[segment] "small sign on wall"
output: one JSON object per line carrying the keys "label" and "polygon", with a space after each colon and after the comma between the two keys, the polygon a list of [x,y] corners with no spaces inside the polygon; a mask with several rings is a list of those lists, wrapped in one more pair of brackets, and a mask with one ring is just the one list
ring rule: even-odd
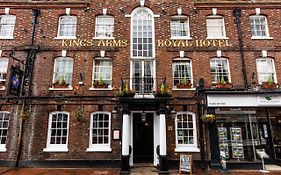
{"label": "small sign on wall", "polygon": [[180,154],[179,170],[179,174],[181,174],[181,172],[188,172],[192,175],[192,155],[182,154]]}
{"label": "small sign on wall", "polygon": [[119,129],[115,129],[114,131],[113,129],[113,140],[120,140],[120,130]]}

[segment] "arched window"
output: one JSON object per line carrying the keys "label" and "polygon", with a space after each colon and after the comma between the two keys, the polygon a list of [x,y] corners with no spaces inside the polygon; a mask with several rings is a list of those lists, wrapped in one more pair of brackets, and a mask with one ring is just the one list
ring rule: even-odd
{"label": "arched window", "polygon": [[0,152],[5,152],[6,150],[7,137],[8,133],[9,121],[9,117],[10,113],[9,112],[1,111],[0,112]]}
{"label": "arched window", "polygon": [[182,152],[188,151],[191,152],[198,152],[199,150],[197,147],[197,134],[196,121],[195,114],[191,112],[179,112],[176,114],[175,123],[176,147],[175,151]]}
{"label": "arched window", "polygon": [[76,38],[76,31],[77,21],[77,17],[72,15],[64,15],[59,17],[58,33],[57,37],[60,38],[68,38],[66,39]]}
{"label": "arched window", "polygon": [[139,7],[133,11],[131,21],[131,36],[132,43],[131,47],[132,47],[131,51],[132,58],[149,58],[154,57],[154,47],[155,49],[154,42],[154,19],[152,11],[150,9],[146,8]]}
{"label": "arched window", "polygon": [[190,59],[178,58],[179,59],[174,59],[172,64],[173,72],[173,83],[175,88],[191,88],[192,84],[193,84],[192,67],[192,62]]}
{"label": "arched window", "polygon": [[269,36],[269,34],[267,20],[266,16],[262,15],[254,15],[250,16],[250,24],[252,36],[252,39],[259,38],[268,38]]}
{"label": "arched window", "polygon": [[221,81],[223,76],[225,82],[231,82],[230,75],[229,64],[228,59],[224,58],[212,58],[210,61],[211,74],[212,78],[212,83],[216,83]]}
{"label": "arched window", "polygon": [[93,74],[92,79],[93,87],[96,88],[111,88],[112,86],[112,60],[108,58],[96,58],[94,59],[93,70]]}
{"label": "arched window", "polygon": [[59,57],[55,59],[54,69],[53,82],[54,84],[58,84],[57,83],[61,85],[63,84],[67,86],[64,87],[68,87],[72,85],[72,81],[73,67],[73,59],[69,57]]}
{"label": "arched window", "polygon": [[111,137],[111,114],[107,112],[95,112],[91,114],[90,133],[90,139],[89,148],[86,150],[89,151],[111,151],[110,145]]}
{"label": "arched window", "polygon": [[3,58],[0,58],[0,82],[2,86],[4,86],[6,81],[7,72],[9,60],[8,58],[1,57]]}
{"label": "arched window", "polygon": [[11,15],[7,14],[8,15],[1,15],[0,18],[0,39],[13,39],[13,35],[15,26],[16,17],[15,15]]}
{"label": "arched window", "polygon": [[172,16],[171,19],[170,30],[171,28],[171,38],[174,39],[185,39],[190,37],[189,20],[187,16],[183,16],[177,15],[179,16]]}
{"label": "arched window", "polygon": [[113,38],[114,30],[114,18],[112,16],[106,15],[100,15],[96,17],[95,33],[95,37],[98,38]]}
{"label": "arched window", "polygon": [[60,112],[56,112],[50,113],[49,117],[48,132],[47,145],[44,151],[49,152],[67,152],[68,150],[68,143],[69,123],[69,114],[68,112],[58,111]]}
{"label": "arched window", "polygon": [[224,20],[223,16],[217,15],[211,15],[206,18],[207,34],[207,38],[225,38],[226,36]]}
{"label": "arched window", "polygon": [[264,57],[262,58],[257,58],[256,61],[257,71],[258,79],[258,83],[261,84],[264,82],[271,81],[275,83],[277,82],[275,69],[274,60],[275,59]]}

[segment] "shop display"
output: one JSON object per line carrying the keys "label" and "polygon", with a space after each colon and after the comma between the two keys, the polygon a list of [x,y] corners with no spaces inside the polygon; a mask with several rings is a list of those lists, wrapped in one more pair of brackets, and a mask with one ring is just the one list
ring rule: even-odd
{"label": "shop display", "polygon": [[225,127],[218,127],[218,131],[219,145],[220,153],[224,153],[226,159],[230,158],[229,157],[228,139],[227,136],[227,128]]}
{"label": "shop display", "polygon": [[244,158],[244,154],[242,138],[242,132],[241,128],[237,128],[231,127],[233,128],[230,128],[231,141],[232,151],[232,157],[235,158]]}

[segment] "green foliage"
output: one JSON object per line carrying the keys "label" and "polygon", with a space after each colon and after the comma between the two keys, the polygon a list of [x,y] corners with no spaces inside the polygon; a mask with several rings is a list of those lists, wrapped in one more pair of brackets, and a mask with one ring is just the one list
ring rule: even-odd
{"label": "green foliage", "polygon": [[165,88],[166,90],[164,83],[162,83],[160,87],[160,93],[163,93],[161,94],[165,93]]}
{"label": "green foliage", "polygon": [[221,76],[220,84],[226,84],[226,81],[224,80],[224,76]]}

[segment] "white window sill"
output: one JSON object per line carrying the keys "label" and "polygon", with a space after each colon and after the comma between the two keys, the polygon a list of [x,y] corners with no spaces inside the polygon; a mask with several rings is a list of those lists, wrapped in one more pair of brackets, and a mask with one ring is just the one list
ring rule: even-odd
{"label": "white window sill", "polygon": [[2,91],[6,90],[5,86],[2,86],[0,89],[0,91]]}
{"label": "white window sill", "polygon": [[7,39],[10,40],[15,38],[13,37],[7,37],[3,36],[1,37],[0,35],[0,39]]}
{"label": "white window sill", "polygon": [[0,152],[6,152],[7,150],[5,146],[5,144],[1,144],[0,147]]}
{"label": "white window sill", "polygon": [[111,40],[112,38],[112,40],[116,38],[113,37],[93,37],[93,39],[100,40],[106,39]]}
{"label": "white window sill", "polygon": [[172,37],[169,39],[174,40],[192,40],[192,38],[187,36],[183,37]]}
{"label": "white window sill", "polygon": [[209,39],[229,39],[229,37],[207,37],[206,39],[208,40]]}
{"label": "white window sill", "polygon": [[252,36],[251,39],[254,40],[272,40],[273,38],[274,37],[270,37],[264,36],[266,37],[260,37]]}
{"label": "white window sill", "polygon": [[145,95],[137,94],[133,97],[136,98],[155,98],[155,96],[153,94],[149,95]]}
{"label": "white window sill", "polygon": [[64,39],[77,39],[77,37],[75,36],[71,37],[67,37],[59,36],[54,38],[55,39],[59,39],[57,40]]}
{"label": "white window sill", "polygon": [[192,88],[172,88],[172,90],[177,91],[189,90],[188,91],[196,90],[193,86]]}
{"label": "white window sill", "polygon": [[175,148],[175,152],[200,152],[200,149],[196,147],[191,147],[193,146],[189,147],[188,146],[184,147],[177,147]]}
{"label": "white window sill", "polygon": [[48,89],[51,91],[69,91],[73,90],[73,87],[61,88],[54,88],[52,87]]}
{"label": "white window sill", "polygon": [[96,88],[92,87],[88,89],[90,90],[93,91],[91,90],[100,91],[109,91],[114,89],[112,87],[108,88]]}
{"label": "white window sill", "polygon": [[94,146],[90,146],[89,149],[88,147],[86,151],[89,152],[110,152],[113,150],[108,146],[104,146],[92,145]]}
{"label": "white window sill", "polygon": [[45,148],[44,147],[43,152],[68,152],[68,148],[60,148],[56,147],[53,147],[49,148]]}

